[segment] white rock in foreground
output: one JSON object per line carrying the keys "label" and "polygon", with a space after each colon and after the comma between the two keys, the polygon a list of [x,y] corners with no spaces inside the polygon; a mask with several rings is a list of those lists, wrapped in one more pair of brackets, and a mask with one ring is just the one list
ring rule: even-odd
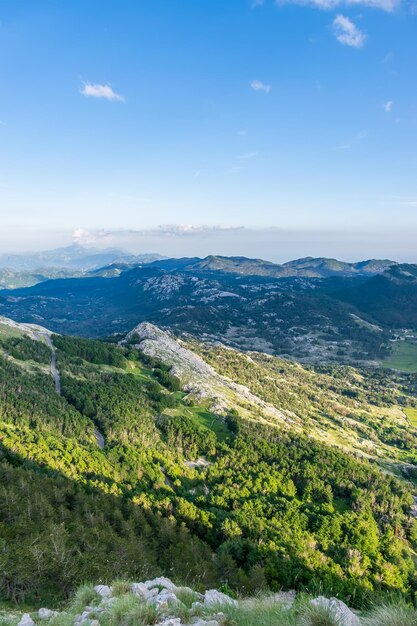
{"label": "white rock in foreground", "polygon": [[330,599],[320,596],[310,601],[310,605],[311,604],[318,607],[322,606],[330,608],[336,619],[340,621],[341,626],[360,626],[360,621],[358,617],[350,610],[346,604],[336,598],[330,598]]}
{"label": "white rock in foreground", "polygon": [[55,616],[58,615],[58,612],[47,608],[40,608],[38,612],[38,614],[39,618],[43,620],[50,619]]}
{"label": "white rock in foreground", "polygon": [[132,583],[130,589],[132,593],[139,596],[145,598],[143,599],[148,599],[153,596],[157,595],[158,591],[157,588],[150,589],[145,583]]}
{"label": "white rock in foreground", "polygon": [[204,606],[228,605],[237,606],[237,601],[233,599],[229,596],[217,590],[207,590],[204,595]]}
{"label": "white rock in foreground", "polygon": [[24,613],[22,617],[17,626],[35,626],[35,622],[32,619],[28,613]]}
{"label": "white rock in foreground", "polygon": [[112,591],[110,587],[106,585],[98,585],[94,587],[95,592],[101,596],[103,598],[108,598],[112,596]]}
{"label": "white rock in foreground", "polygon": [[145,587],[149,590],[155,587],[161,587],[171,592],[175,592],[177,590],[177,586],[169,579],[165,577],[158,577],[154,579],[149,580],[144,583]]}

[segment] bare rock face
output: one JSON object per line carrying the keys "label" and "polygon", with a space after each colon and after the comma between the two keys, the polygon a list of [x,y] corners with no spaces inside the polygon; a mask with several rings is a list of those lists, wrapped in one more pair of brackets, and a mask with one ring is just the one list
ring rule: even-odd
{"label": "bare rock face", "polygon": [[135,327],[126,337],[127,341],[134,340],[142,351],[151,356],[165,361],[174,368],[178,376],[185,377],[198,374],[202,376],[216,376],[214,369],[210,366],[200,357],[187,348],[183,347],[171,333],[162,330],[156,326],[148,322],[144,322]]}
{"label": "bare rock face", "polygon": [[330,599],[320,596],[310,601],[313,606],[324,606],[329,608],[332,612],[337,620],[339,620],[341,626],[360,626],[360,621],[356,614],[348,608],[346,604],[336,598],[330,598]]}
{"label": "bare rock face", "polygon": [[252,393],[246,386],[236,384],[228,378],[219,374],[197,354],[188,348],[186,344],[169,333],[148,322],[143,322],[126,335],[124,342],[133,342],[136,347],[148,355],[161,360],[171,368],[170,372],[180,379],[184,389],[200,399],[211,399],[211,411],[223,416],[230,408],[241,408],[243,412],[249,408],[252,412],[255,407],[265,421],[282,422],[293,422],[293,416],[288,416]]}

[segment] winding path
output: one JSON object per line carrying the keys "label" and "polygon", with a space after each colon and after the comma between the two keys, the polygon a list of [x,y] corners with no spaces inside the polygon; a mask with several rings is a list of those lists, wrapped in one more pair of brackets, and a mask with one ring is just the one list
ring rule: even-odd
{"label": "winding path", "polygon": [[[52,333],[46,329],[36,324],[27,324],[15,322],[14,320],[0,316],[0,322],[14,328],[16,328],[22,331],[31,339],[45,343],[51,349],[51,354],[50,371],[55,383],[56,394],[61,395],[61,379],[57,364],[57,356],[55,347],[52,340]],[[101,432],[95,427],[94,435],[100,449],[102,449],[106,446],[105,438]]]}
{"label": "winding path", "polygon": [[98,445],[102,450],[105,446],[105,441],[104,437],[100,431],[96,428],[94,432],[94,434]]}
{"label": "winding path", "polygon": [[55,388],[58,395],[61,395],[61,381],[59,372],[57,368],[57,363],[56,350],[53,344],[50,334],[41,332],[39,331],[35,331],[34,334],[37,339],[41,341],[43,339],[51,350],[51,362],[50,367],[51,373],[54,379],[55,384]]}

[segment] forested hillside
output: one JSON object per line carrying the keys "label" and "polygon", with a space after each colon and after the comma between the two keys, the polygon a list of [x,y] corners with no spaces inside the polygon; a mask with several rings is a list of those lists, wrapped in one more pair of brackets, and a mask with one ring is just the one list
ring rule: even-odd
{"label": "forested hillside", "polygon": [[[382,591],[396,591],[412,597],[416,582],[413,558],[417,527],[409,512],[413,499],[408,485],[363,459],[313,439],[298,429],[265,423],[255,407],[251,417],[232,410],[216,413],[208,400],[181,390],[181,382],[160,359],[145,354],[130,342],[123,347],[90,340],[53,336],[63,395],[57,395],[49,369],[46,346],[8,328],[1,336],[0,379],[1,416],[0,587],[2,599],[38,601],[49,597],[64,597],[80,582],[100,576],[104,582],[121,576],[141,578],[164,573],[197,585],[225,585],[249,594],[260,588],[304,588],[318,585],[357,604]],[[368,394],[380,392],[370,381]],[[235,366],[231,353],[229,375]]]}

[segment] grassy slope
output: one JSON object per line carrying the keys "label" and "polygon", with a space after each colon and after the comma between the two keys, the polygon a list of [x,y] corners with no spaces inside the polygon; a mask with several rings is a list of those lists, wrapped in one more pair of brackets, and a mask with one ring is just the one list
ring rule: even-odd
{"label": "grassy slope", "polygon": [[405,412],[410,423],[413,427],[417,427],[417,409],[409,407],[405,409]]}
{"label": "grassy slope", "polygon": [[389,368],[400,370],[406,372],[417,373],[417,344],[404,341],[396,341],[393,345],[391,354],[383,361],[383,366]]}
{"label": "grassy slope", "polygon": [[407,410],[413,412],[412,405],[417,403],[409,379],[399,379],[387,372],[375,370],[358,370],[348,367],[311,368],[260,353],[245,354],[230,349],[193,342],[192,346],[219,372],[242,384],[247,385],[252,392],[293,417],[294,426],[320,439],[377,460],[383,459],[391,463],[412,462],[417,460],[415,449],[417,442],[417,422],[411,422],[411,426],[404,413],[404,402],[411,405]]}
{"label": "grassy slope", "polygon": [[20,329],[12,327],[2,322],[1,317],[0,320],[0,338],[7,339],[11,338],[15,338],[24,336],[24,333]]}

